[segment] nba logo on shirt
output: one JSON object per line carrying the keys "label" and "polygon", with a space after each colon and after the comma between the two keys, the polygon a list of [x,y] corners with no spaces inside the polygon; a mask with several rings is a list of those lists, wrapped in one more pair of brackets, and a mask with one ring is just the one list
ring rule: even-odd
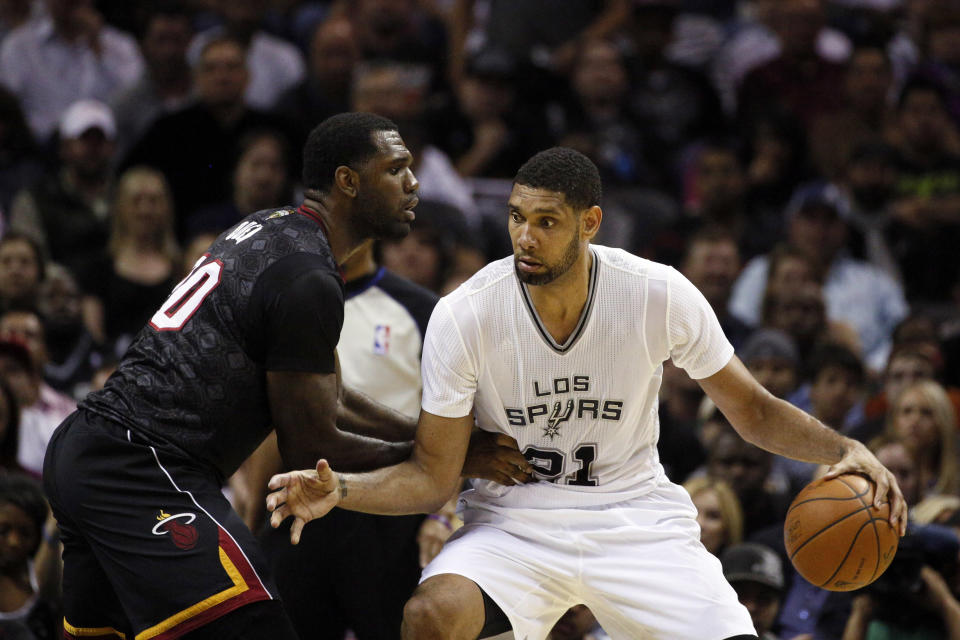
{"label": "nba logo on shirt", "polygon": [[376,325],[374,332],[373,352],[378,355],[387,355],[389,349],[390,329],[389,325]]}

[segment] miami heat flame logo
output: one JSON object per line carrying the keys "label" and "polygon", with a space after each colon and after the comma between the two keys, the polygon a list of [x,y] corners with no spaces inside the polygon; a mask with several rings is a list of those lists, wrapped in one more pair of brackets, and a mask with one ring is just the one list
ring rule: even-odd
{"label": "miami heat flame logo", "polygon": [[199,536],[197,528],[191,524],[196,518],[195,514],[187,512],[171,515],[161,510],[157,517],[158,523],[151,529],[154,535],[161,536],[169,534],[172,541],[179,549],[189,550],[195,547]]}

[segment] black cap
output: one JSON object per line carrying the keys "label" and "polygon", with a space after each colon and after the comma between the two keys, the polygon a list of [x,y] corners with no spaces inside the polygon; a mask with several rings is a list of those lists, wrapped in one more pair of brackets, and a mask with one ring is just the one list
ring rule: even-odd
{"label": "black cap", "polygon": [[518,67],[515,57],[507,51],[501,48],[489,47],[476,52],[468,60],[466,66],[466,74],[482,78],[511,81],[517,77]]}
{"label": "black cap", "polygon": [[784,578],[781,558],[774,551],[764,545],[753,543],[740,543],[727,548],[720,557],[724,575],[728,582],[732,584],[745,581],[755,582],[772,588],[778,591],[782,591],[784,587]]}

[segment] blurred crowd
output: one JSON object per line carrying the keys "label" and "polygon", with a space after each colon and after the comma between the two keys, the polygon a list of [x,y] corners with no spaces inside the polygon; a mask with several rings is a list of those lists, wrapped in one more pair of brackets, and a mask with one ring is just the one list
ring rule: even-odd
{"label": "blurred crowd", "polygon": [[[58,637],[55,530],[35,487],[49,435],[86,392],[102,385],[124,350],[214,238],[251,212],[300,201],[300,151],[308,131],[329,115],[348,110],[373,111],[394,120],[413,155],[422,198],[410,236],[376,246],[377,263],[439,294],[450,291],[486,262],[509,254],[505,201],[517,168],[532,154],[553,144],[574,147],[594,159],[604,180],[604,222],[598,241],[677,267],[705,294],[740,357],[767,389],[869,446],[898,477],[914,520],[890,573],[864,592],[837,595],[803,581],[784,555],[781,526],[791,497],[819,472],[811,465],[773,456],[744,442],[683,372],[665,363],[660,407],[661,459],[672,480],[686,485],[700,512],[703,544],[718,556],[764,639],[960,638],[959,572],[960,484],[956,438],[960,385],[960,1],[938,0],[0,0],[0,465],[10,473],[0,476],[0,625],[16,638]],[[605,637],[583,607],[571,610],[550,638]]]}

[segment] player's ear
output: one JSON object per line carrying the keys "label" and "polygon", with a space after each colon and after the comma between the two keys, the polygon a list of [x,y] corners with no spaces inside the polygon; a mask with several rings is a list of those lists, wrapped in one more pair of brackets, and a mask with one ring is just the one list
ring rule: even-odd
{"label": "player's ear", "polygon": [[593,238],[598,232],[602,219],[602,209],[598,206],[594,205],[585,210],[581,215],[581,234],[588,240]]}
{"label": "player's ear", "polygon": [[359,174],[349,167],[342,165],[336,168],[334,179],[334,187],[352,199],[357,196],[359,183]]}

